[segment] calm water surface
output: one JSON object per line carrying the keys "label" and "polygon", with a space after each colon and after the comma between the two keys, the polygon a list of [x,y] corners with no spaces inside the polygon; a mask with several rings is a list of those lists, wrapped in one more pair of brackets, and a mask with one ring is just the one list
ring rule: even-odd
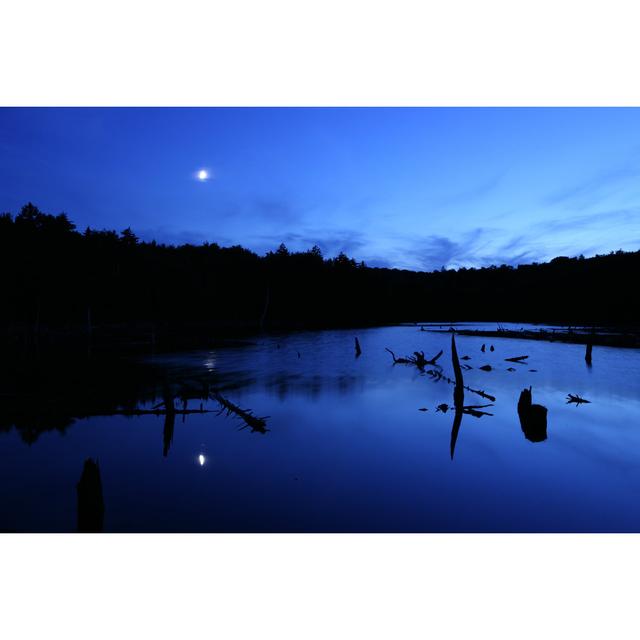
{"label": "calm water surface", "polygon": [[[213,413],[178,416],[167,456],[163,455],[164,416],[107,416],[78,419],[63,431],[43,431],[30,446],[14,427],[0,434],[0,529],[18,531],[74,531],[76,527],[76,487],[86,457],[99,459],[105,504],[104,531],[328,532],[640,531],[640,352],[628,349],[594,348],[592,368],[585,366],[583,345],[457,336],[458,354],[471,356],[464,383],[497,397],[488,417],[463,416],[452,460],[449,452],[454,411],[436,412],[437,405],[452,403],[453,386],[406,365],[393,364],[385,346],[401,356],[422,349],[429,358],[443,348],[442,372],[453,378],[449,336],[402,326],[357,331],[363,354],[354,358],[354,331],[309,332],[256,338],[253,346],[154,357],[153,363],[176,377],[209,374],[228,399],[259,416],[268,416],[266,433],[253,432],[234,417]],[[548,407],[548,439],[534,443],[525,438],[515,409],[521,389],[532,385],[534,402]],[[583,405],[566,404],[567,393],[578,394],[592,401]],[[508,364],[503,358],[529,354],[527,364]],[[466,392],[465,404],[484,404],[488,401]],[[139,406],[150,407],[154,402],[145,396]],[[486,363],[494,368],[490,373],[477,369]],[[187,406],[197,409],[199,400],[192,400]],[[218,408],[212,399],[204,407]]]}

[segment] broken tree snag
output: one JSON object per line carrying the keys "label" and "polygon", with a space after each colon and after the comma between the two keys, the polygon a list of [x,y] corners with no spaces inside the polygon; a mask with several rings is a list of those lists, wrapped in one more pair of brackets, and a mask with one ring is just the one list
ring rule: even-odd
{"label": "broken tree snag", "polygon": [[521,392],[517,407],[518,415],[520,420],[521,428],[526,438],[532,442],[540,442],[547,439],[547,408],[538,404],[532,404],[532,397],[531,386]]}
{"label": "broken tree snag", "polygon": [[588,366],[592,364],[592,352],[593,344],[592,340],[589,340],[586,345],[585,360]]}
{"label": "broken tree snag", "polygon": [[[495,398],[481,391],[476,390],[464,385],[462,370],[458,358],[454,335],[452,335],[452,342],[451,346],[452,354],[452,361],[455,379],[455,384],[453,397],[455,413],[451,431],[450,450],[451,459],[453,460],[456,444],[462,420],[463,414],[471,415],[477,418],[484,416],[491,416],[494,414],[479,410],[494,405],[474,405],[464,406],[464,389],[471,391],[489,399],[493,402]],[[441,407],[446,407],[446,405],[441,405]]]}
{"label": "broken tree snag", "polygon": [[455,379],[454,398],[454,405],[463,405],[464,397],[464,387],[463,376],[458,357],[455,341],[455,337],[452,333],[452,342],[451,346],[452,352],[452,361]]}
{"label": "broken tree snag", "polygon": [[268,430],[266,427],[266,418],[269,416],[257,417],[252,414],[251,410],[246,410],[242,409],[237,405],[225,398],[218,392],[214,392],[210,395],[222,406],[220,413],[226,411],[226,415],[230,415],[233,414],[241,419],[244,423],[243,428],[250,427],[253,433],[255,431],[265,434]]}
{"label": "broken tree snag", "polygon": [[521,363],[529,357],[528,355],[524,355],[522,356],[513,357],[509,358],[506,358],[505,361],[512,362]]}
{"label": "broken tree snag", "polygon": [[90,458],[86,458],[80,480],[77,485],[77,528],[78,532],[89,533],[91,532],[98,533],[103,531],[104,505],[101,481],[99,467],[96,461]]}
{"label": "broken tree snag", "polygon": [[431,359],[425,362],[425,364],[434,365],[435,365],[437,361],[443,354],[443,350],[440,350],[438,354],[436,355]]}
{"label": "broken tree snag", "polygon": [[357,337],[355,337],[355,353],[356,357],[359,357],[361,354],[362,353],[359,341]]}

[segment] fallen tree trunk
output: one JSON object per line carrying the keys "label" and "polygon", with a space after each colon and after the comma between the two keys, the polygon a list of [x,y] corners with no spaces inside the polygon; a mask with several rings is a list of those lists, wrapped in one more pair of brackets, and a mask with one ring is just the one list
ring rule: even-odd
{"label": "fallen tree trunk", "polygon": [[266,427],[266,418],[269,416],[257,417],[252,414],[251,410],[245,410],[222,396],[219,392],[213,392],[212,397],[219,402],[222,407],[222,411],[226,411],[228,415],[234,414],[243,420],[245,424],[243,428],[250,427],[253,431],[257,431],[261,433],[265,433],[269,430]]}

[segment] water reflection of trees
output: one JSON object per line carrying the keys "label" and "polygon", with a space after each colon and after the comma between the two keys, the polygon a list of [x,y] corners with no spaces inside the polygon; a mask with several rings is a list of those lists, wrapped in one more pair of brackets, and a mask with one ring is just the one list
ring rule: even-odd
{"label": "water reflection of trees", "polygon": [[346,395],[364,389],[364,377],[349,374],[323,375],[288,374],[284,372],[268,376],[263,383],[263,389],[269,393],[275,393],[280,400],[284,401],[290,396],[302,396],[315,400],[324,394],[333,394]]}
{"label": "water reflection of trees", "polygon": [[[125,359],[50,358],[43,359],[11,362],[0,372],[0,387],[2,391],[2,402],[0,406],[0,432],[7,432],[15,428],[25,443],[34,444],[42,433],[53,431],[63,433],[78,419],[98,415],[110,415],[116,413],[134,413],[142,404],[154,405],[162,396],[167,372],[156,366]],[[167,435],[166,439],[170,444],[171,436]]]}

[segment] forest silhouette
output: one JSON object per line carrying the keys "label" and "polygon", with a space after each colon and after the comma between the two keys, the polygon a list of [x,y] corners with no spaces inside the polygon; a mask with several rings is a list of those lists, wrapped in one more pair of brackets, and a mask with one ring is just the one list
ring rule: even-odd
{"label": "forest silhouette", "polygon": [[400,322],[446,322],[467,320],[538,321],[574,324],[635,324],[636,319],[631,310],[629,282],[640,272],[640,252],[614,252],[589,258],[557,257],[548,263],[422,272],[366,266],[343,254],[326,259],[317,246],[302,252],[290,252],[284,245],[262,256],[240,246],[222,247],[215,243],[172,245],[140,241],[129,227],[122,231],[88,229],[81,233],[65,214],[49,215],[29,203],[16,215],[0,214],[0,256],[2,272],[2,332],[6,340],[17,344],[71,339],[88,335],[107,343],[117,335],[144,336],[154,342],[169,343],[175,338],[197,340],[214,332],[361,326]]}

